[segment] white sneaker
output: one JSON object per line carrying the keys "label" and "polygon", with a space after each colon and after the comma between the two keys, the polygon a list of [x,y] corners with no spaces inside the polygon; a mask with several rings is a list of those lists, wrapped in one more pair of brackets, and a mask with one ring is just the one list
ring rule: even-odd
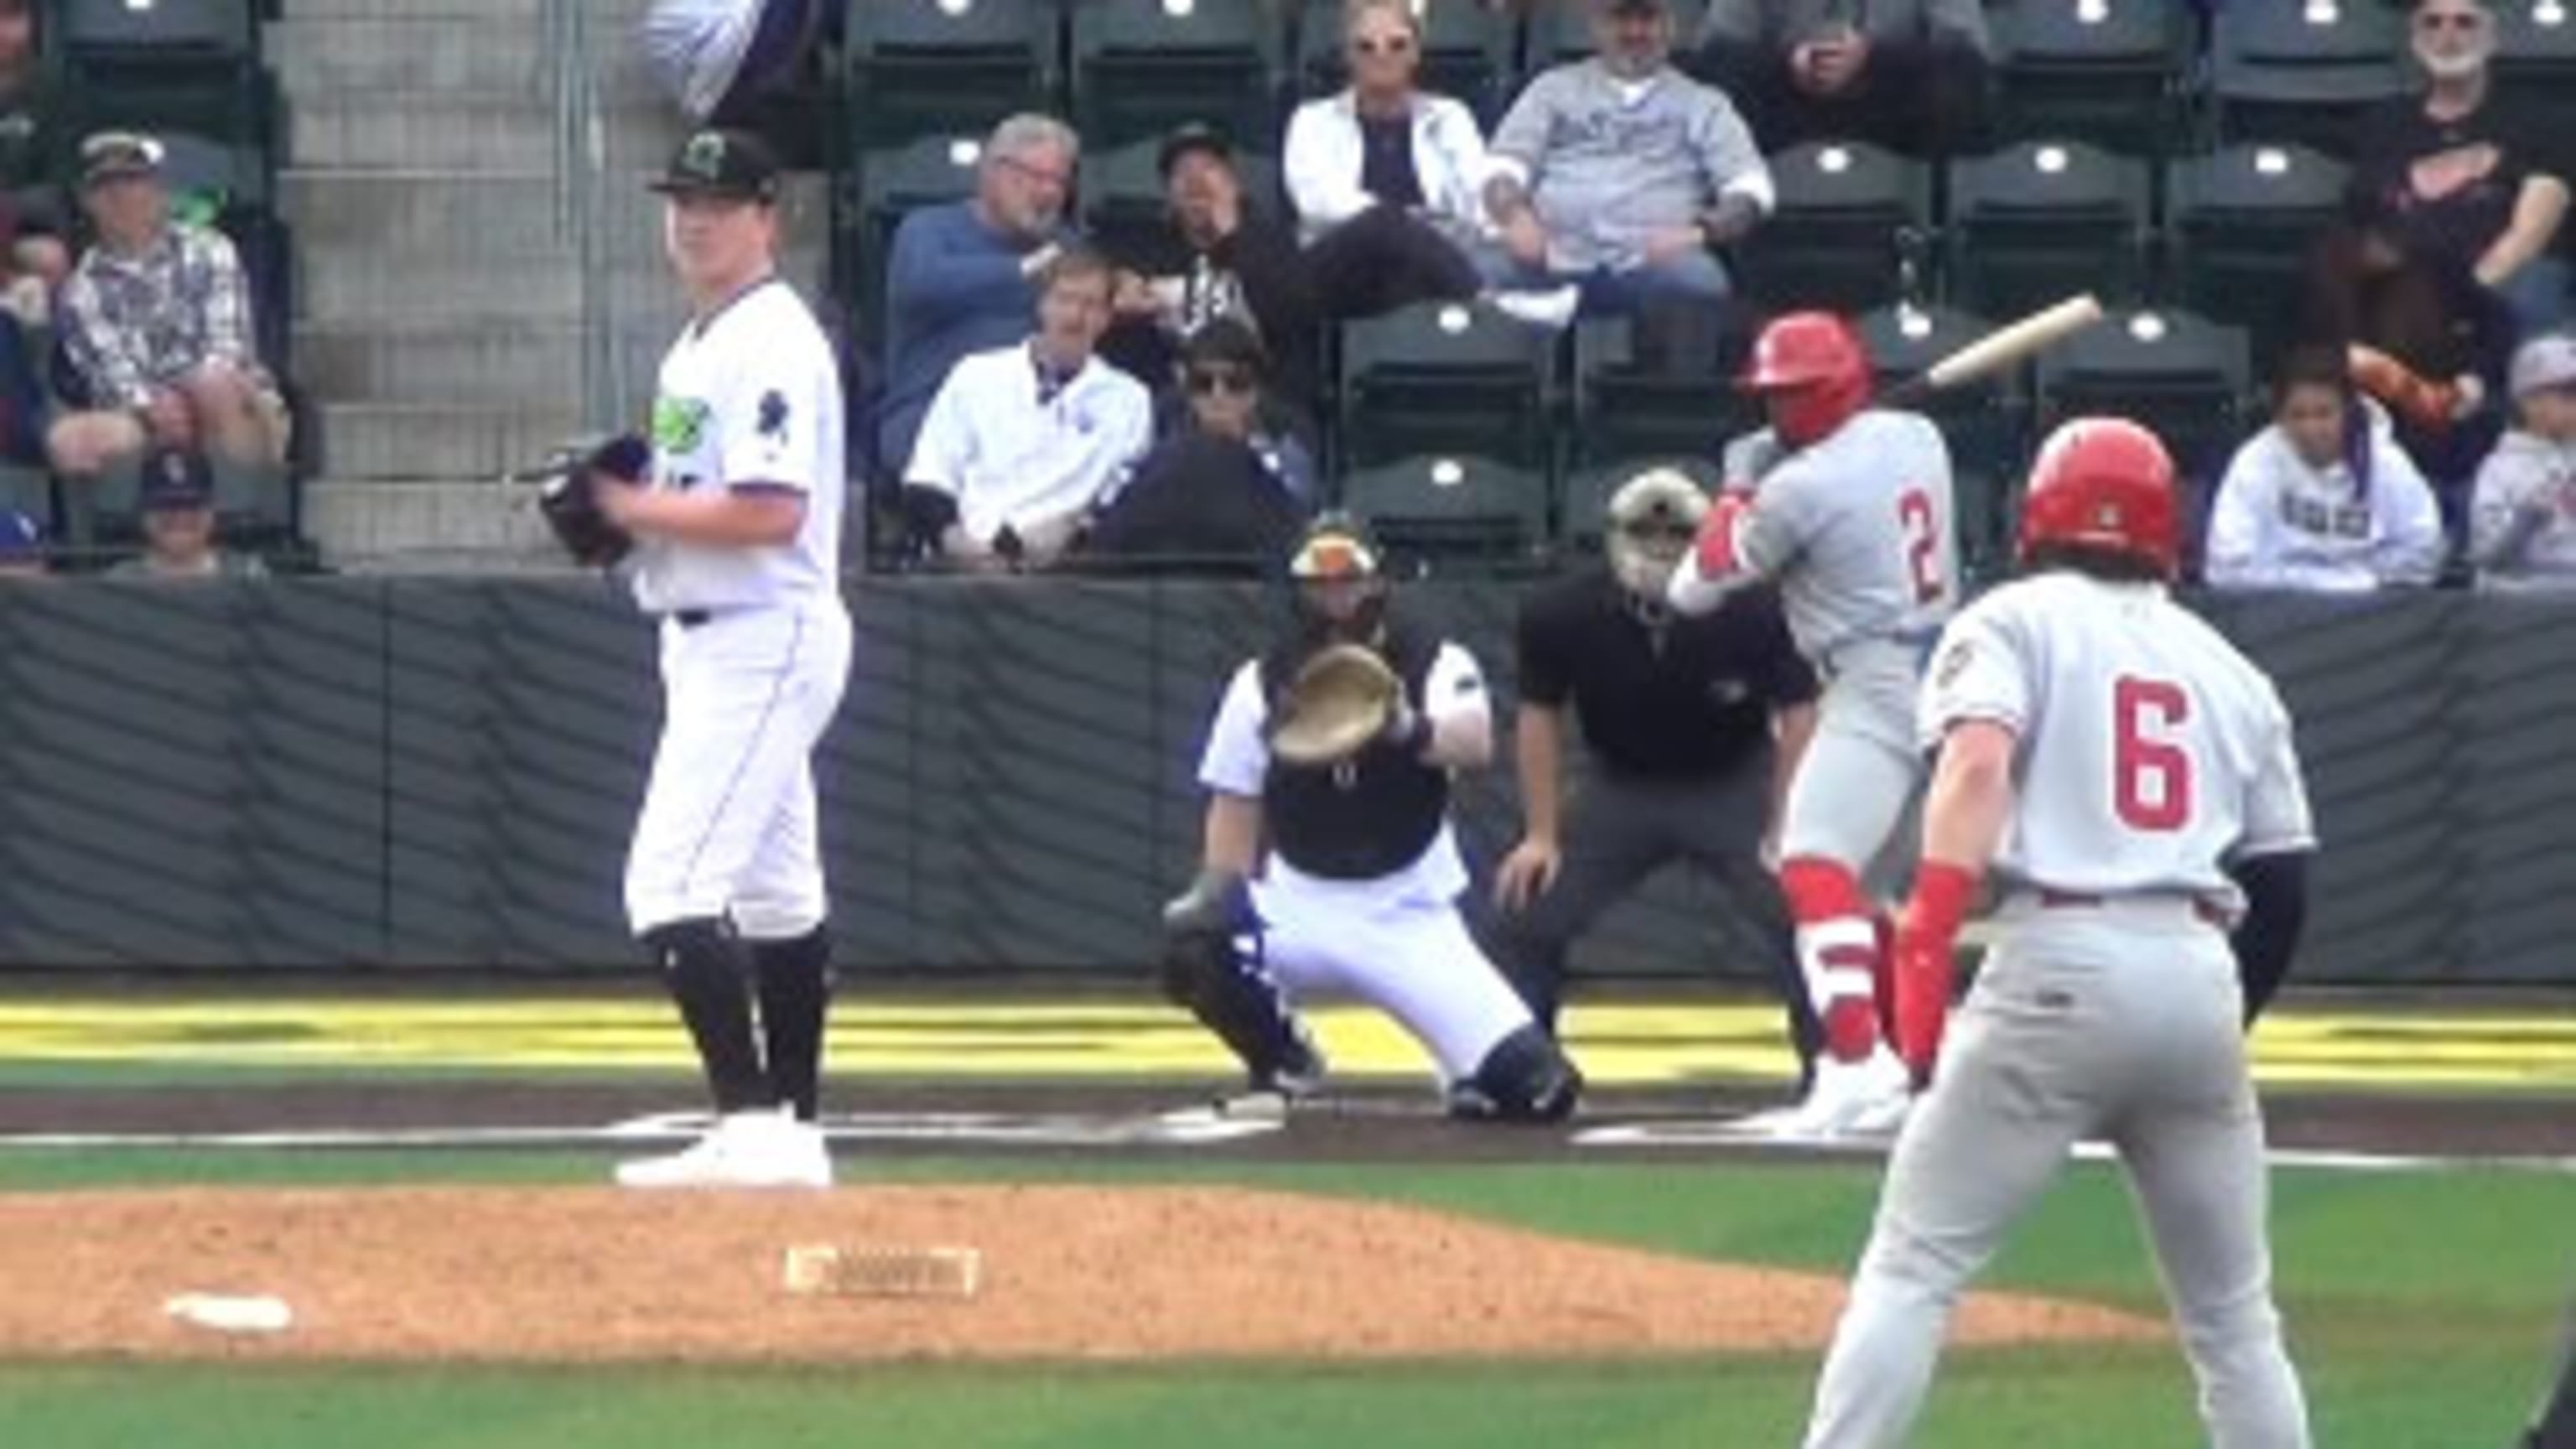
{"label": "white sneaker", "polygon": [[1744,1119],[1746,1126],[1780,1138],[1825,1138],[1880,1137],[1894,1134],[1902,1125],[1912,1101],[1910,1073],[1892,1051],[1882,1045],[1856,1064],[1820,1058],[1808,1097],[1797,1106]]}
{"label": "white sneaker", "polygon": [[1499,290],[1489,294],[1488,299],[1495,309],[1525,324],[1555,330],[1562,330],[1573,323],[1580,304],[1581,294],[1579,286],[1567,285],[1545,289]]}
{"label": "white sneaker", "polygon": [[620,1164],[614,1174],[619,1185],[635,1189],[765,1188],[830,1188],[834,1173],[822,1131],[777,1109],[726,1114],[699,1142],[675,1154]]}

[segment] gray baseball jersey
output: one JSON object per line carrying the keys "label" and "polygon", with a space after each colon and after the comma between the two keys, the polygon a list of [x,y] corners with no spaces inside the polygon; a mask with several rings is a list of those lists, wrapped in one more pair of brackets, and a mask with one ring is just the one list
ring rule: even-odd
{"label": "gray baseball jersey", "polygon": [[1924,739],[1939,740],[1962,721],[1994,721],[2015,730],[2017,801],[1995,869],[2005,891],[1995,946],[1952,1030],[1933,1085],[1908,1118],[1890,1163],[1876,1223],[1818,1386],[1808,1449],[1873,1449],[1903,1444],[1928,1391],[1951,1307],[2085,1137],[2108,1137],[2132,1181],[2196,1378],[2207,1440],[2221,1449],[2302,1449],[2310,1442],[2304,1399],[2270,1294],[2263,1131],[2247,1064],[2235,962],[2217,923],[2236,896],[2221,867],[2232,856],[2309,848],[2313,839],[2287,715],[2269,681],[2211,629],[2151,587],[2052,574],[1997,589],[1946,630],[1920,705]]}
{"label": "gray baseball jersey", "polygon": [[1935,425],[1913,413],[1871,410],[1856,415],[1828,437],[1784,459],[1761,478],[1751,515],[1738,534],[1737,550],[1744,569],[1777,580],[1792,635],[1807,658],[1830,670],[1836,650],[1864,639],[1927,639],[1955,610],[1958,592],[1952,469],[1945,443]]}

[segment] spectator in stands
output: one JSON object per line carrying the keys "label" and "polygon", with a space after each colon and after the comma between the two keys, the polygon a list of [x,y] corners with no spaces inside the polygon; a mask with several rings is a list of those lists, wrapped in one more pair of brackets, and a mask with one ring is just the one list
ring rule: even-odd
{"label": "spectator in stands", "polygon": [[261,579],[268,573],[257,555],[230,553],[219,548],[211,471],[204,454],[188,448],[161,448],[144,462],[139,499],[145,543],[144,553],[111,567],[108,576],[170,580]]}
{"label": "spectator in stands", "polygon": [[2508,590],[2576,588],[2576,338],[2561,334],[2536,338],[2517,353],[2510,380],[2520,427],[2508,432],[2478,473],[2471,524],[2471,553],[2480,586]]}
{"label": "spectator in stands", "polygon": [[894,235],[886,287],[886,378],[877,418],[875,457],[880,473],[896,475],[912,457],[923,418],[952,368],[968,354],[1011,345],[1025,336],[1038,277],[1073,238],[1064,218],[1081,149],[1076,134],[1061,122],[1041,115],[1019,115],[1002,122],[986,142],[978,166],[976,196],[963,202],[925,208],[906,216]]}
{"label": "spectator in stands", "polygon": [[773,106],[799,89],[806,75],[807,62],[837,5],[821,0],[653,0],[642,19],[641,40],[647,58],[667,90],[694,126],[734,127],[759,131],[784,153],[802,156],[812,149],[762,123]]}
{"label": "spectator in stands", "polygon": [[2550,254],[2570,199],[2564,168],[2541,121],[2495,91],[2489,66],[2497,44],[2497,26],[2485,0],[2415,0],[2411,21],[2413,54],[2427,80],[2422,94],[2391,101],[2368,118],[2359,136],[2352,184],[2372,220],[2388,228],[2406,249],[2457,261],[2480,285],[2504,298],[2526,333],[2552,327],[2563,312],[2567,277],[2563,263]]}
{"label": "spectator in stands", "polygon": [[1167,192],[1168,226],[1135,239],[1119,259],[1118,325],[1103,344],[1103,354],[1141,379],[1174,378],[1180,344],[1213,321],[1229,318],[1253,328],[1273,361],[1273,382],[1285,402],[1310,416],[1320,377],[1318,355],[1321,319],[1313,285],[1291,229],[1249,200],[1227,139],[1211,127],[1193,124],[1180,127],[1162,142],[1157,163]]}
{"label": "spectator in stands", "polygon": [[[1500,274],[1502,258],[1481,194],[1491,168],[1476,116],[1461,102],[1418,89],[1424,26],[1410,0],[1349,0],[1344,17],[1344,48],[1351,84],[1341,93],[1302,104],[1291,120],[1285,143],[1286,180],[1320,304],[1328,318],[1375,316],[1416,301],[1471,299],[1484,290],[1488,273]],[[1505,309],[1533,321],[1563,326],[1577,297],[1570,287],[1537,292],[1506,291],[1495,297]]]}
{"label": "spectator in stands", "polygon": [[1115,273],[1106,258],[1079,246],[1054,258],[1042,278],[1036,335],[1013,345],[971,355],[959,363],[943,384],[922,428],[902,489],[908,526],[918,543],[959,569],[981,573],[1046,567],[1071,546],[1099,507],[1115,495],[1152,441],[1152,399],[1142,383],[1096,356],[1095,349],[1111,318]]}
{"label": "spectator in stands", "polygon": [[39,524],[25,513],[0,507],[0,582],[46,577],[48,573],[45,536]]}
{"label": "spectator in stands", "polygon": [[1583,0],[1591,6],[1597,56],[1553,68],[1530,82],[1495,134],[1485,199],[1520,284],[1577,283],[1585,314],[1640,315],[1662,323],[1717,315],[1730,291],[1729,278],[1713,250],[1746,235],[1775,204],[1775,187],[1750,132],[1725,95],[1682,74],[1670,64],[1675,22],[1666,0]]}
{"label": "spectator in stands", "polygon": [[1767,150],[1811,139],[1859,138],[1914,155],[1937,156],[1982,146],[1987,108],[1991,38],[1979,0],[1880,0],[1858,7],[1845,0],[1712,0],[1698,36],[1695,70],[1735,100]]}
{"label": "spectator in stands", "polygon": [[40,325],[50,316],[50,292],[69,275],[73,258],[63,238],[65,179],[57,170],[59,96],[36,48],[36,23],[32,0],[0,0],[0,305],[23,322]]}
{"label": "spectator in stands", "polygon": [[1222,318],[1201,329],[1181,346],[1181,380],[1189,411],[1189,425],[1154,448],[1092,531],[1087,546],[1098,557],[1127,561],[1167,560],[1184,567],[1213,560],[1267,560],[1287,553],[1313,503],[1316,486],[1311,455],[1293,434],[1265,426],[1262,411],[1266,358],[1257,335],[1238,321]]}
{"label": "spectator in stands", "polygon": [[2356,395],[2346,376],[2344,361],[2330,349],[2298,348],[2285,355],[2274,391],[2274,422],[2240,448],[2220,484],[2208,530],[2205,571],[2208,582],[2218,588],[2358,593],[2387,585],[2430,585],[2440,571],[2445,546],[2439,510],[2429,486],[2392,435],[2386,414],[2376,403]]}
{"label": "spectator in stands", "polygon": [[282,465],[287,437],[286,406],[258,358],[248,285],[233,244],[218,231],[172,224],[159,174],[160,148],[151,138],[124,131],[91,136],[81,147],[83,203],[98,235],[60,294],[58,326],[78,387],[71,412],[52,423],[47,445],[57,472],[72,480],[91,480],[154,447],[208,450],[236,465],[266,469]]}

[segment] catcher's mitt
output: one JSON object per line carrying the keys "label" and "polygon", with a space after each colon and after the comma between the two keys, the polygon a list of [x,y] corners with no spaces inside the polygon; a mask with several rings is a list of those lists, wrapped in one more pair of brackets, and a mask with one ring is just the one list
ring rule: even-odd
{"label": "catcher's mitt", "polygon": [[641,438],[631,434],[610,439],[545,484],[539,496],[539,510],[552,532],[577,564],[592,567],[608,567],[623,559],[632,547],[632,538],[605,515],[596,498],[599,487],[631,485],[641,478],[650,462],[650,446]]}
{"label": "catcher's mitt", "polygon": [[1355,644],[1335,644],[1318,652],[1301,667],[1283,698],[1269,743],[1273,758],[1290,765],[1319,765],[1347,759],[1381,735],[1403,704],[1403,684],[1376,652]]}

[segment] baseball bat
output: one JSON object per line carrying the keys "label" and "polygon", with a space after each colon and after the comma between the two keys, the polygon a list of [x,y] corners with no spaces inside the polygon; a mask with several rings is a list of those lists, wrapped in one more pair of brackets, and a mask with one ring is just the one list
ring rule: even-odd
{"label": "baseball bat", "polygon": [[1986,336],[1938,359],[1924,373],[1892,390],[1885,401],[1899,407],[1919,402],[1938,392],[1978,381],[2017,363],[2102,320],[2105,311],[2097,297],[2086,292],[2005,325]]}

